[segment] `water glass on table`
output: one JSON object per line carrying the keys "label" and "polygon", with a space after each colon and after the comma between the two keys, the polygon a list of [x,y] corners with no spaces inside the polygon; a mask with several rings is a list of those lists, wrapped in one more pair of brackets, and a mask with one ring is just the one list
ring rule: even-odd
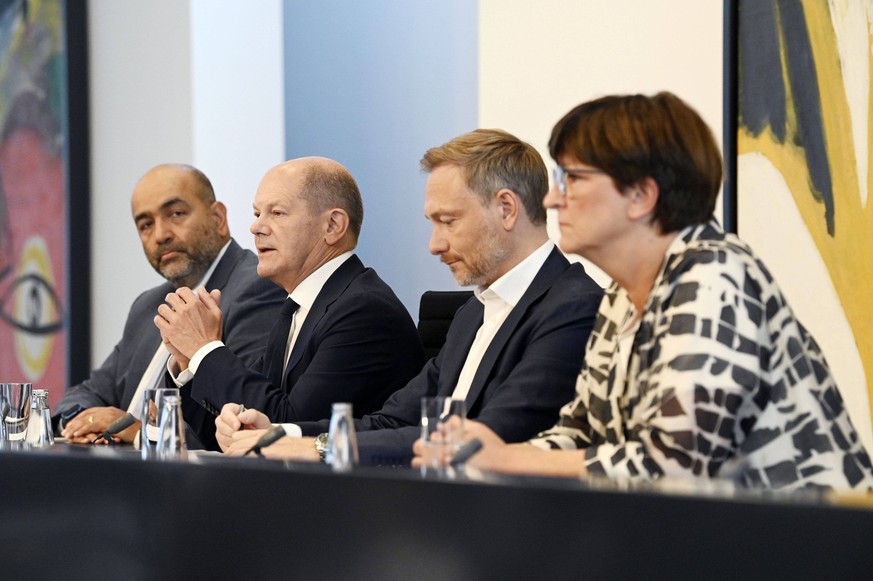
{"label": "water glass on table", "polygon": [[2,423],[3,445],[15,447],[22,445],[25,437],[30,413],[32,389],[32,383],[1,383],[0,388],[0,419]]}
{"label": "water glass on table", "polygon": [[454,471],[448,464],[454,455],[463,444],[464,430],[464,419],[466,415],[466,408],[464,400],[457,400],[442,396],[426,396],[421,399],[421,438],[424,445],[424,451],[421,471],[423,476],[450,477],[454,475]]}
{"label": "water glass on table", "polygon": [[182,415],[181,400],[178,390],[169,390],[173,393],[161,394],[158,418],[159,430],[156,448],[156,455],[159,460],[183,460],[187,458],[187,452],[185,426]]}
{"label": "water glass on table", "polygon": [[160,430],[160,412],[163,407],[163,400],[166,395],[178,395],[180,390],[170,388],[144,389],[139,417],[141,421],[140,443],[142,460],[157,460],[157,446]]}
{"label": "water glass on table", "polygon": [[359,459],[354,422],[352,403],[332,403],[332,412],[329,431],[328,447],[326,457],[326,463],[332,466],[333,470],[339,472],[347,472],[358,463]]}

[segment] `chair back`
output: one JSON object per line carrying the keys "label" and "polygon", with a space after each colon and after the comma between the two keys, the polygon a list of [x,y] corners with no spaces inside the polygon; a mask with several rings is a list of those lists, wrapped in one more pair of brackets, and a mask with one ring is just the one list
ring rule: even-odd
{"label": "chair back", "polygon": [[437,355],[444,343],[448,329],[457,310],[474,295],[472,291],[425,291],[422,296],[420,303],[418,329],[427,359]]}

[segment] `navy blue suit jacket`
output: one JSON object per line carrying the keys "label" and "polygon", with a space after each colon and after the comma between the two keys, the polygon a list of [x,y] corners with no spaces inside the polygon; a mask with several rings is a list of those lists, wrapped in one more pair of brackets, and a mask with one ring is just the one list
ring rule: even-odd
{"label": "navy blue suit jacket", "polygon": [[[141,294],[131,306],[122,337],[109,356],[99,368],[93,370],[90,377],[81,383],[67,389],[55,410],[55,417],[78,404],[84,407],[109,406],[127,409],[141,379],[161,342],[160,334],[154,322],[158,306],[164,303],[166,295],[177,289],[169,283],[164,283]],[[258,258],[250,251],[242,248],[233,239],[206,284],[207,290],[221,289],[221,307],[224,315],[222,335],[226,344],[244,361],[253,362],[261,355],[264,338],[274,323],[286,293],[271,281],[260,278],[257,273]],[[205,420],[212,423],[214,441],[214,416],[210,420],[204,410],[188,409],[182,412],[189,425]]]}
{"label": "navy blue suit jacket", "polygon": [[248,367],[227,348],[218,348],[204,357],[191,384],[190,396],[195,401],[220,408],[225,402],[238,402],[263,412],[274,422],[293,422],[329,418],[333,402],[351,402],[356,417],[379,410],[386,399],[419,371],[424,363],[424,353],[415,325],[408,312],[387,284],[382,281],[373,269],[366,268],[354,254],[334,272],[322,288],[305,320],[293,347],[281,386],[272,385],[268,379],[270,362],[263,357],[253,367]]}
{"label": "navy blue suit jacket", "polygon": [[[525,441],[556,422],[560,408],[573,399],[576,378],[581,368],[586,344],[602,297],[602,290],[586,273],[580,264],[571,265],[558,249],[554,249],[520,300],[496,334],[481,361],[466,399],[468,417],[483,422],[508,442]],[[420,399],[427,395],[451,395],[483,317],[484,306],[473,297],[458,310],[449,329],[444,347],[406,386],[391,396],[381,410],[356,421],[357,437],[362,464],[406,464],[411,458],[411,447],[420,434]],[[329,421],[297,422],[304,434],[311,436],[328,431]]]}

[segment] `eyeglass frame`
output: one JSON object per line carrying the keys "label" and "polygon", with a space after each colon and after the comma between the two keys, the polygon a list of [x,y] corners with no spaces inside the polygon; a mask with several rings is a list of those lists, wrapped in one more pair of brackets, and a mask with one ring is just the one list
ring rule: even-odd
{"label": "eyeglass frame", "polygon": [[606,172],[602,170],[589,168],[565,168],[559,165],[553,170],[552,178],[557,187],[562,197],[566,197],[567,191],[567,178],[576,174],[585,174],[589,175],[596,174],[605,174]]}

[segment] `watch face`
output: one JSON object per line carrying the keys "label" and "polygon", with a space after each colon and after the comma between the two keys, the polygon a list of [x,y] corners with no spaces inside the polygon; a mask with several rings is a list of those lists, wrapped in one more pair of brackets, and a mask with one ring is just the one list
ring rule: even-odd
{"label": "watch face", "polygon": [[318,451],[320,461],[324,463],[327,450],[329,437],[327,433],[323,433],[316,436],[315,441],[315,446],[317,453]]}

